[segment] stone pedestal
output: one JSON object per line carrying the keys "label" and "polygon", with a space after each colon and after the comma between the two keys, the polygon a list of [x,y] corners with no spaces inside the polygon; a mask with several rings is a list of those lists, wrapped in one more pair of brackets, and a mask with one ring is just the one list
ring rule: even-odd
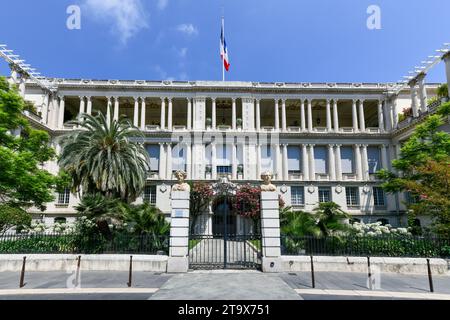
{"label": "stone pedestal", "polygon": [[173,191],[171,203],[172,209],[171,219],[170,240],[170,249],[167,268],[167,273],[180,273],[188,271],[188,247],[189,225],[189,200],[190,196],[188,191]]}
{"label": "stone pedestal", "polygon": [[261,194],[261,224],[263,257],[262,258],[262,268],[263,272],[282,272],[282,268],[280,242],[280,232],[279,209],[279,197],[277,192],[269,192],[263,191]]}

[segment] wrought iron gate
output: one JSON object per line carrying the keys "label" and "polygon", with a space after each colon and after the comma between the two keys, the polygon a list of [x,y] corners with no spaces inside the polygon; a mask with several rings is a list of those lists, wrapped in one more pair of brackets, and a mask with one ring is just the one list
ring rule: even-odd
{"label": "wrought iron gate", "polygon": [[261,266],[261,234],[259,224],[255,225],[250,221],[241,221],[244,227],[237,231],[237,216],[232,214],[228,194],[223,194],[221,198],[221,203],[216,207],[212,220],[204,221],[207,224],[212,222],[212,226],[207,227],[201,234],[193,227],[194,231],[189,234],[189,265],[191,269],[259,269]]}

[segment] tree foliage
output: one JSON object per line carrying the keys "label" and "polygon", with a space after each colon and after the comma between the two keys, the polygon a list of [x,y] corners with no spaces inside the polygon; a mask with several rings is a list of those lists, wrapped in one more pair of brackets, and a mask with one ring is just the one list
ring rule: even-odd
{"label": "tree foliage", "polygon": [[26,104],[15,87],[10,87],[5,78],[0,78],[0,202],[7,203],[14,207],[27,208],[33,206],[45,211],[45,203],[53,200],[52,190],[58,179],[42,168],[42,164],[55,158],[55,151],[50,145],[50,136],[44,131],[33,129],[23,115]]}
{"label": "tree foliage", "polygon": [[61,169],[71,177],[71,188],[73,192],[79,192],[80,188],[85,193],[92,194],[99,193],[109,197],[115,197],[130,202],[134,201],[142,192],[146,182],[148,167],[148,154],[143,145],[135,140],[143,137],[141,132],[126,119],[114,120],[107,121],[106,117],[101,112],[97,116],[85,115],[71,124],[81,128],[73,131],[61,137],[61,156],[58,163]]}
{"label": "tree foliage", "polygon": [[14,227],[21,226],[29,226],[31,222],[31,215],[26,212],[26,211],[19,207],[15,207],[5,204],[0,204],[0,236],[9,230]]}
{"label": "tree foliage", "polygon": [[440,106],[436,114],[429,116],[425,122],[417,126],[414,133],[401,148],[400,158],[391,162],[397,173],[382,170],[378,173],[378,177],[384,180],[383,188],[390,193],[407,191],[417,199],[417,203],[408,205],[412,216],[426,214],[434,218],[433,229],[440,234],[450,235],[450,215],[449,196],[450,134],[439,129],[444,123],[444,119],[450,115],[450,103],[446,103]]}

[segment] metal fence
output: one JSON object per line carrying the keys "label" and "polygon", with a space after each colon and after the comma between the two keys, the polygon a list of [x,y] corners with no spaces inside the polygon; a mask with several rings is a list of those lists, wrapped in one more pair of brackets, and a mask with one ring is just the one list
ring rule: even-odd
{"label": "metal fence", "polygon": [[126,254],[130,253],[139,254],[168,254],[169,250],[169,236],[159,236],[148,234],[138,235],[122,234],[114,235],[109,238],[101,235],[97,235],[83,236],[75,234],[9,234],[0,236],[0,254],[54,254],[58,253],[75,254],[104,254],[108,253],[115,254]]}
{"label": "metal fence", "polygon": [[283,255],[345,256],[362,256],[405,257],[433,257],[450,258],[450,238],[423,237],[403,236],[352,236],[330,237],[297,237],[281,235],[281,249]]}

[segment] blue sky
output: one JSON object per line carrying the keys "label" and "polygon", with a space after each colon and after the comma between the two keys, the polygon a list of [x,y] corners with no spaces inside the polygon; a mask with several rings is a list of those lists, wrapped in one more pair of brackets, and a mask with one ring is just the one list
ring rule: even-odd
{"label": "blue sky", "polygon": [[[72,78],[164,80],[220,80],[222,72],[219,49],[221,7],[225,6],[226,34],[232,69],[227,75],[227,80],[251,81],[316,82],[395,82],[446,42],[450,42],[450,1],[446,0],[308,0],[60,0],[8,0],[3,2],[0,12],[0,43],[5,43],[46,76]],[[67,30],[66,23],[68,16],[66,10],[69,5],[79,5],[81,9],[81,30]],[[366,25],[368,5],[377,4],[381,10],[381,30],[369,30]],[[428,77],[428,82],[445,82],[445,75],[442,63]],[[0,64],[0,75],[10,73],[3,60]]]}

